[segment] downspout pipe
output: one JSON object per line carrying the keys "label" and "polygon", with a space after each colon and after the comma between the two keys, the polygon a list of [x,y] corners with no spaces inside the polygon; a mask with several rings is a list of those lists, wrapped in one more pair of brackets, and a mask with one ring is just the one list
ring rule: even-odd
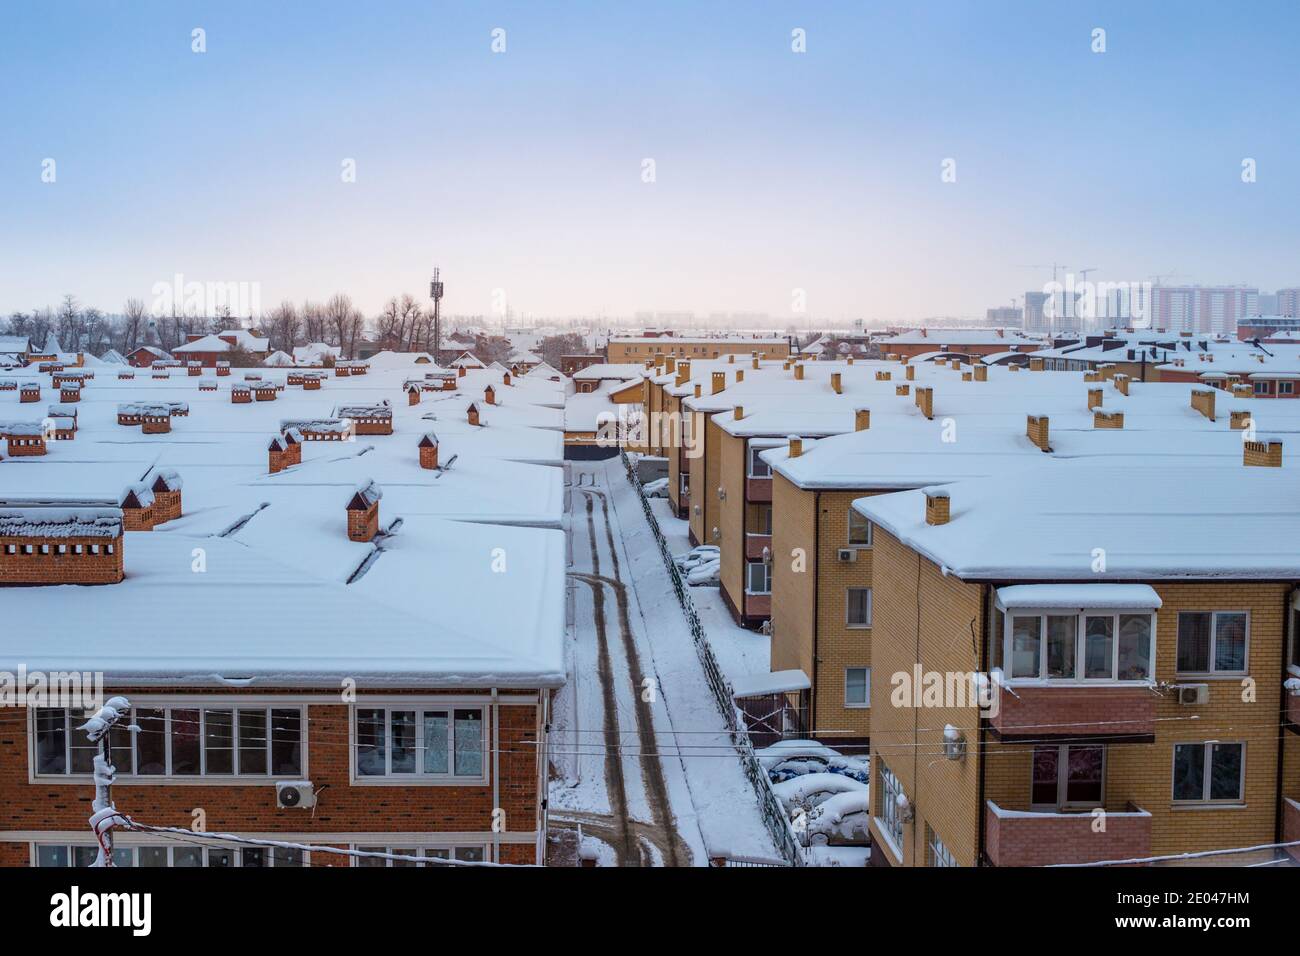
{"label": "downspout pipe", "polygon": [[493,742],[492,755],[492,801],[493,811],[492,820],[493,848],[492,861],[500,863],[500,824],[498,823],[500,807],[499,792],[500,758],[500,731],[499,689],[494,686],[491,691],[492,725]]}

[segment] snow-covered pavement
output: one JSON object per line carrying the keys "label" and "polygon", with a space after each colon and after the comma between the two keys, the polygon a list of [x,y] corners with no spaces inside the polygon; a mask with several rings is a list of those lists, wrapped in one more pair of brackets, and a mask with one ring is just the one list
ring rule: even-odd
{"label": "snow-covered pavement", "polygon": [[553,764],[558,776],[551,786],[552,823],[580,827],[600,859],[624,865],[705,865],[711,856],[775,857],[775,853],[760,817],[756,801],[708,687],[692,639],[637,496],[617,460],[567,464],[570,606],[569,681],[556,700],[552,741]]}

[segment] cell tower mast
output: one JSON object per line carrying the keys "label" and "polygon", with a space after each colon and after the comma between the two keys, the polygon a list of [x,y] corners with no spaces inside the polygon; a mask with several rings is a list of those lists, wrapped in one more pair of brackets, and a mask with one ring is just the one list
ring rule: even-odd
{"label": "cell tower mast", "polygon": [[436,362],[441,345],[442,331],[441,327],[440,304],[444,291],[444,285],[440,278],[440,269],[435,266],[430,284],[430,296],[433,302],[433,325],[432,330],[433,340],[431,350]]}

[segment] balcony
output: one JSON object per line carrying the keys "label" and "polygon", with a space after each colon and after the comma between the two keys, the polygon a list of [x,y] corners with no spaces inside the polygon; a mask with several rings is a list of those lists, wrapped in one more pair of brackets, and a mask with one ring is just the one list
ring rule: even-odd
{"label": "balcony", "polygon": [[1090,812],[1042,812],[1003,809],[991,800],[985,806],[985,846],[988,857],[995,866],[1040,866],[1056,864],[1073,864],[1150,857],[1152,821],[1150,814],[1131,803],[1117,805],[1115,810],[1106,809],[1104,832],[1094,830],[1095,816]]}
{"label": "balcony", "polygon": [[1112,684],[1091,687],[1077,684],[1059,686],[1025,685],[1003,686],[999,688],[996,714],[989,718],[989,726],[1000,739],[1067,737],[1072,738],[1145,738],[1154,736],[1157,695],[1146,685],[1117,686]]}
{"label": "balcony", "polygon": [[769,534],[762,534],[750,532],[745,533],[745,555],[747,559],[760,560],[764,559],[764,548],[770,552],[773,537]]}
{"label": "balcony", "polygon": [[771,594],[755,594],[745,593],[744,598],[744,617],[749,618],[769,618],[771,614]]}
{"label": "balcony", "polygon": [[773,501],[772,477],[747,477],[745,493],[747,502],[764,503]]}
{"label": "balcony", "polygon": [[1300,694],[1291,693],[1288,689],[1284,689],[1286,701],[1286,712],[1287,718],[1291,725],[1298,730],[1300,730]]}

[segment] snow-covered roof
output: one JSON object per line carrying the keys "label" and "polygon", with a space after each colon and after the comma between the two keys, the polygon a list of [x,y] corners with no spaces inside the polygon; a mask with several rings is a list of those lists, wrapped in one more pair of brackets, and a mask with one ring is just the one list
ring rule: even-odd
{"label": "snow-covered roof", "polygon": [[[245,330],[224,330],[219,333],[210,334],[172,349],[173,353],[204,353],[228,351],[237,346],[251,352],[270,352],[269,339],[255,335]],[[235,344],[226,340],[233,337]]]}
{"label": "snow-covered roof", "polygon": [[1018,345],[1030,344],[1041,345],[1047,344],[1044,337],[1013,328],[966,329],[934,327],[925,329],[915,329],[892,334],[887,333],[874,336],[874,340],[884,349],[891,345],[933,344],[936,348],[961,346]]}
{"label": "snow-covered roof", "polygon": [[342,354],[342,347],[319,342],[298,346],[294,346],[292,356],[294,363],[303,365],[318,364],[327,357],[340,358]]}
{"label": "snow-covered roof", "polygon": [[966,579],[1079,581],[1300,578],[1300,554],[1289,544],[1300,531],[1300,493],[1290,469],[1209,464],[1197,468],[1194,495],[1185,493],[1185,466],[1113,464],[1097,461],[1048,459],[1031,468],[950,484],[950,521],[939,525],[926,524],[924,493],[916,490],[856,499],[853,508],[950,573]]}
{"label": "snow-covered roof", "polygon": [[1037,609],[1048,610],[1075,609],[1159,609],[1163,602],[1153,588],[1145,584],[1095,583],[1015,585],[999,588],[996,592],[996,605],[1003,610]]}
{"label": "snow-covered roof", "polygon": [[40,537],[116,537],[122,535],[123,517],[120,508],[64,507],[51,506],[22,508],[0,507],[0,537],[13,536]]}

